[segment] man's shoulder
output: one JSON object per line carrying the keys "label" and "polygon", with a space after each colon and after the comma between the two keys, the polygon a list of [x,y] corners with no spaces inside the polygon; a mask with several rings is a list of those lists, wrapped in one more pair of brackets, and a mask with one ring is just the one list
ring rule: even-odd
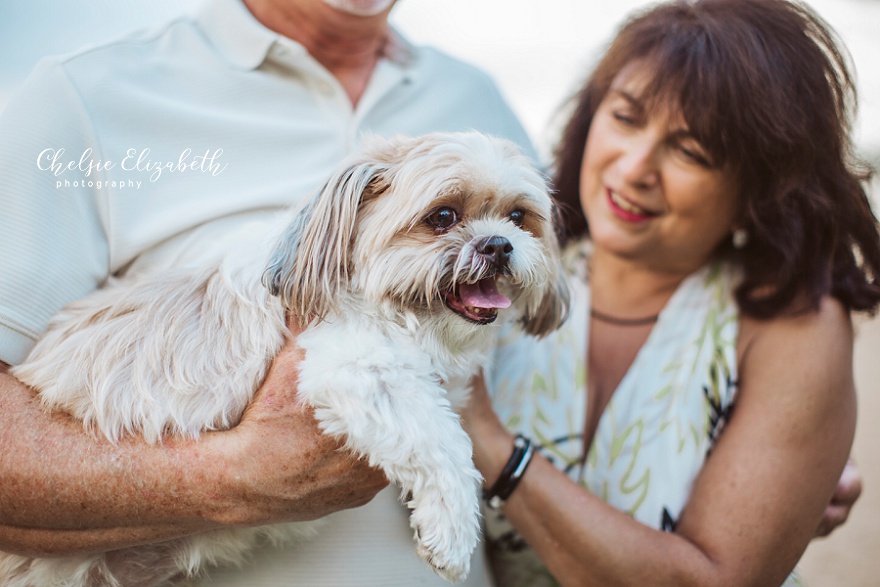
{"label": "man's shoulder", "polygon": [[171,37],[190,37],[198,41],[199,35],[197,24],[191,15],[183,14],[151,27],[132,30],[106,40],[87,44],[73,51],[47,58],[64,67],[90,67],[108,60],[124,58],[134,51],[155,51],[159,52],[172,50],[173,46],[162,42]]}
{"label": "man's shoulder", "polygon": [[452,82],[478,84],[494,87],[494,82],[489,74],[478,66],[458,58],[442,50],[430,45],[424,45],[415,47],[419,65],[431,70],[432,75],[447,74],[454,77],[448,78],[444,81]]}
{"label": "man's shoulder", "polygon": [[121,82],[124,78],[144,77],[145,70],[159,68],[170,60],[184,60],[193,59],[200,49],[211,50],[193,17],[189,15],[181,15],[149,28],[136,29],[107,40],[88,44],[68,53],[46,57],[39,63],[34,72],[53,70],[62,72],[75,86],[86,85],[95,81],[102,83],[116,79]]}

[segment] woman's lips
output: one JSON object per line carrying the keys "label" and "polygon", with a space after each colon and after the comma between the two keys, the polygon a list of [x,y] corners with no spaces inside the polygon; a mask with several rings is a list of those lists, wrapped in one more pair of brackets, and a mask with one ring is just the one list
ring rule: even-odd
{"label": "woman's lips", "polygon": [[641,222],[646,221],[658,215],[658,214],[644,209],[634,204],[621,196],[613,190],[606,189],[608,199],[612,212],[620,218],[629,222]]}

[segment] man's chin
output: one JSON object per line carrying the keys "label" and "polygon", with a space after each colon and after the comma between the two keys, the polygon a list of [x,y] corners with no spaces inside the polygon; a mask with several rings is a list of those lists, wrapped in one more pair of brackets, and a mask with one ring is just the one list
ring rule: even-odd
{"label": "man's chin", "polygon": [[368,17],[375,16],[384,12],[396,1],[394,0],[322,0],[328,5],[340,11],[357,16]]}

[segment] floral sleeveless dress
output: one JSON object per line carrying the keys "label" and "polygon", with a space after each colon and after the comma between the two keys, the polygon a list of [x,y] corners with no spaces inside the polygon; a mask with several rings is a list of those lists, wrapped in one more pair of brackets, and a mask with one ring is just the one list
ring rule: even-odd
{"label": "floral sleeveless dress", "polygon": [[[486,376],[495,409],[510,432],[522,432],[539,445],[544,456],[590,492],[644,524],[665,531],[673,530],[689,495],[693,483],[731,411],[736,392],[736,344],[739,324],[738,310],[732,296],[735,274],[720,265],[708,266],[685,279],[672,296],[603,413],[586,460],[583,455],[583,436],[587,407],[587,376],[586,367],[590,298],[586,272],[588,248],[583,245],[568,248],[565,259],[571,275],[572,299],[571,317],[560,330],[541,340],[510,330],[501,334],[493,366]],[[540,587],[557,585],[544,566],[499,513],[486,509],[486,535],[499,587]],[[803,585],[794,572],[783,587]]]}

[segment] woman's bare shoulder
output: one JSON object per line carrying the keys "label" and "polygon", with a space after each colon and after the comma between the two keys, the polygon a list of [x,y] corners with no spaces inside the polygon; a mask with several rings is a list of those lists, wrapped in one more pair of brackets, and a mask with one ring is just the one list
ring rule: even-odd
{"label": "woman's bare shoulder", "polygon": [[751,396],[758,394],[771,396],[760,398],[759,402],[797,402],[804,407],[811,407],[816,417],[821,416],[823,409],[847,397],[854,399],[854,386],[852,373],[853,353],[853,330],[850,314],[841,302],[828,295],[820,301],[818,310],[792,311],[772,319],[762,320],[746,317],[742,317],[738,353],[740,384],[740,401],[755,401]]}
{"label": "woman's bare shoulder", "polygon": [[824,350],[841,350],[841,346],[851,348],[853,337],[852,321],[849,312],[839,300],[830,296],[824,296],[820,301],[817,310],[793,308],[771,319],[758,319],[743,315],[740,321],[740,334],[738,346],[738,357],[741,365],[754,360],[755,355],[762,356],[764,352],[770,352],[771,356],[779,352],[785,353],[784,347],[774,352],[773,348],[778,344],[791,345],[802,350],[820,352]]}

